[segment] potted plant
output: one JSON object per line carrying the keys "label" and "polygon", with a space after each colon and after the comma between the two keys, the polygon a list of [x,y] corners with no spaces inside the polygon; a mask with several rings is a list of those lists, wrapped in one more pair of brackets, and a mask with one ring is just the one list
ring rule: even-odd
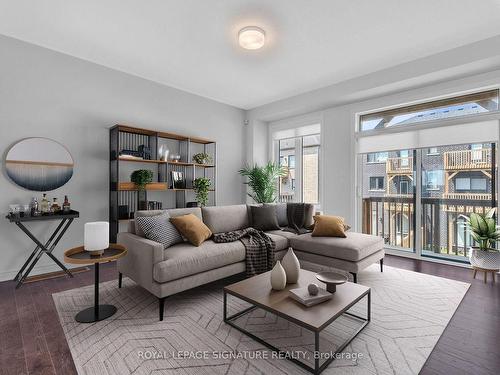
{"label": "potted plant", "polygon": [[138,170],[134,171],[131,175],[131,181],[134,183],[138,190],[138,195],[137,193],[138,201],[138,210],[147,210],[147,198],[146,185],[152,182],[153,178],[153,172],[150,170],[141,169],[143,170]]}
{"label": "potted plant", "polygon": [[196,178],[193,182],[193,188],[196,194],[196,199],[199,205],[203,207],[207,205],[208,201],[208,193],[211,185],[211,181],[209,178],[201,177],[200,178]]}
{"label": "potted plant", "polygon": [[500,267],[500,253],[496,248],[496,243],[500,238],[500,232],[495,220],[494,215],[496,211],[496,208],[492,208],[484,214],[471,213],[470,217],[464,216],[465,220],[473,238],[478,244],[479,246],[470,248],[470,262],[473,267],[490,270],[498,270]]}
{"label": "potted plant", "polygon": [[193,161],[198,164],[211,164],[213,161],[213,159],[209,154],[205,153],[198,153],[192,156]]}
{"label": "potted plant", "polygon": [[239,171],[241,175],[248,178],[248,182],[244,182],[252,189],[251,193],[246,193],[257,203],[274,203],[277,199],[277,181],[279,177],[285,177],[287,174],[287,168],[274,163],[270,162],[264,166],[255,165],[252,167],[247,166]]}

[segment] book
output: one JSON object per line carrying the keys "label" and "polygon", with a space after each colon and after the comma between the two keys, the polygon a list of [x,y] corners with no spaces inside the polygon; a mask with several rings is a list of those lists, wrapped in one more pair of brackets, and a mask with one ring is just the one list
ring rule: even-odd
{"label": "book", "polygon": [[329,292],[324,289],[320,288],[318,294],[314,296],[309,294],[307,287],[303,288],[298,288],[289,290],[289,294],[291,298],[308,307],[324,302],[332,298],[333,294]]}

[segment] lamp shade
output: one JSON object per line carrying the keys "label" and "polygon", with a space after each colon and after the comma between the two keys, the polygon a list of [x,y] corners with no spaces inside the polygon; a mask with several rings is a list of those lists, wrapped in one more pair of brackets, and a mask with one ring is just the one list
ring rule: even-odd
{"label": "lamp shade", "polygon": [[95,251],[107,249],[109,246],[109,222],[91,222],[85,224],[84,229],[84,249],[87,251]]}

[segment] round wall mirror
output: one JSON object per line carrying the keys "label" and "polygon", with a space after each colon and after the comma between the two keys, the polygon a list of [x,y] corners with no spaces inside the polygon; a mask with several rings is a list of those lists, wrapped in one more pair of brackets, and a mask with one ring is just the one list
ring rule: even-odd
{"label": "round wall mirror", "polygon": [[56,189],[67,183],[71,178],[73,174],[73,158],[67,149],[61,144],[53,140],[46,138],[27,138],[17,143],[8,151],[5,162],[7,175],[11,178],[13,182],[22,187],[30,190],[39,191],[48,191]]}

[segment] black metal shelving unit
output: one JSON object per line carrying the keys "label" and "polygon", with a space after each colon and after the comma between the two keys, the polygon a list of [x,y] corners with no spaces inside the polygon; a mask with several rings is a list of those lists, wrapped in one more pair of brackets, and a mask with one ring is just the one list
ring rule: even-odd
{"label": "black metal shelving unit", "polygon": [[[126,169],[131,170],[131,163],[137,163],[139,169],[149,169],[153,171],[156,177],[156,181],[146,186],[146,192],[165,192],[165,194],[175,194],[175,198],[171,200],[173,204],[161,208],[185,208],[189,198],[193,193],[193,182],[196,177],[209,177],[213,185],[209,195],[209,205],[216,205],[216,142],[206,139],[152,130],[138,128],[126,125],[114,125],[110,130],[109,216],[110,230],[110,241],[115,243],[119,228],[120,220],[127,220],[133,217],[138,208],[138,192],[133,183],[130,182],[130,176],[122,176]],[[150,150],[150,159],[143,159],[129,158],[122,155],[123,150],[130,150],[138,152],[141,146],[146,147]],[[172,149],[182,157],[178,162],[167,160],[160,160],[158,153],[162,145],[166,148]],[[192,162],[192,155],[202,152],[212,155],[213,163],[209,165],[199,164]],[[183,172],[186,185],[184,189],[173,189],[172,172]],[[125,163],[129,168],[123,167]]]}

